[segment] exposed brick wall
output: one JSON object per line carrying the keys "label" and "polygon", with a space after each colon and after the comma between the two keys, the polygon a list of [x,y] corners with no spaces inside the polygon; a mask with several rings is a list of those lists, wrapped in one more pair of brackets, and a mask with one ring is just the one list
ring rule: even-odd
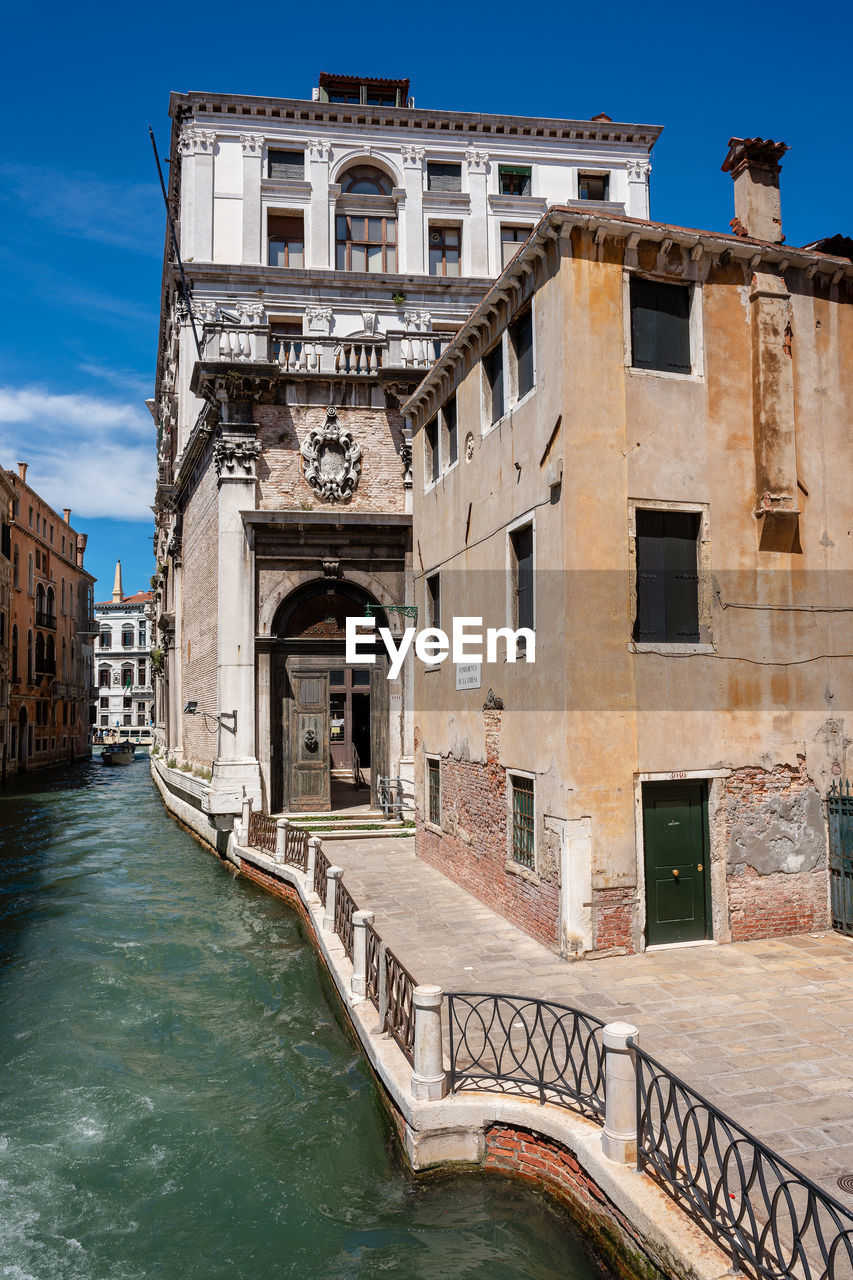
{"label": "exposed brick wall", "polygon": [[527,1130],[494,1124],[485,1134],[486,1149],[485,1169],[514,1175],[540,1186],[544,1185],[553,1194],[571,1206],[572,1215],[611,1269],[619,1276],[635,1278],[639,1273],[647,1276],[664,1274],[657,1260],[650,1256],[641,1238],[631,1224],[583,1169],[569,1149],[557,1142]]}
{"label": "exposed brick wall", "polygon": [[[257,467],[260,494],[259,507],[268,510],[325,508],[329,503],[318,500],[302,473],[301,445],[313,428],[321,428],[326,420],[325,408],[317,406],[258,406],[255,412],[263,452]],[[399,413],[384,409],[342,406],[338,410],[338,420],[343,428],[350,431],[362,450],[360,478],[354,496],[344,506],[351,511],[405,512],[405,494],[401,456],[404,420]]]}
{"label": "exposed brick wall", "polygon": [[[508,810],[506,769],[499,762],[500,710],[484,710],[486,763],[445,756],[440,761],[442,825],[441,835],[423,822],[423,813],[418,815],[417,854],[534,938],[553,948],[557,943],[559,915],[559,868],[539,868],[543,874],[538,881],[507,869],[508,847]],[[537,838],[541,831],[541,815],[536,812]],[[423,754],[419,753],[421,772],[425,769]]]}
{"label": "exposed brick wall", "polygon": [[636,898],[633,890],[625,890],[619,887],[610,887],[592,890],[593,942],[594,949],[599,952],[617,948],[625,948],[633,954],[633,927],[636,910]]}
{"label": "exposed brick wall", "polygon": [[756,767],[739,768],[725,782],[725,816],[727,835],[727,880],[732,940],[745,940],[819,930],[828,927],[828,889],[825,832],[822,801],[806,770],[805,757],[797,756],[797,766],[782,764],[769,771]]}
{"label": "exposed brick wall", "polygon": [[[182,688],[184,698],[197,699],[200,710],[212,715],[217,714],[218,505],[218,488],[215,468],[209,461],[186,508],[183,524],[183,546],[181,636]],[[215,728],[200,715],[183,717],[183,754],[185,760],[209,768],[216,756],[217,738]]]}

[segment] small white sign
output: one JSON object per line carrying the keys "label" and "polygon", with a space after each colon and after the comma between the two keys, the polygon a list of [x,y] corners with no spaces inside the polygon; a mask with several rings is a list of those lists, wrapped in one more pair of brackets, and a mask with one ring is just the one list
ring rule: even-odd
{"label": "small white sign", "polygon": [[456,665],[456,690],[473,689],[481,688],[482,663],[465,663]]}

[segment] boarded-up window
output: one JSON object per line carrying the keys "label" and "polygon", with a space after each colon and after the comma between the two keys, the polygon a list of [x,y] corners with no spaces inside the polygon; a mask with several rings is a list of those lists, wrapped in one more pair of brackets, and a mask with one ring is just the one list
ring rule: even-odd
{"label": "boarded-up window", "polygon": [[691,373],[689,322],[690,286],[675,285],[633,276],[630,285],[632,349],[632,363],[635,368],[681,373]]}
{"label": "boarded-up window", "polygon": [[534,381],[533,336],[532,313],[529,307],[509,326],[509,334],[516,365],[516,395],[519,400],[533,389]]}
{"label": "boarded-up window", "polygon": [[461,164],[438,162],[427,162],[427,189],[431,191],[461,192]]}
{"label": "boarded-up window", "polygon": [[699,514],[690,512],[637,510],[636,515],[637,598],[634,639],[639,642],[687,643],[699,641],[699,586],[697,545],[700,523]]}
{"label": "boarded-up window", "polygon": [[268,154],[268,174],[269,178],[304,180],[304,151],[270,150]]}

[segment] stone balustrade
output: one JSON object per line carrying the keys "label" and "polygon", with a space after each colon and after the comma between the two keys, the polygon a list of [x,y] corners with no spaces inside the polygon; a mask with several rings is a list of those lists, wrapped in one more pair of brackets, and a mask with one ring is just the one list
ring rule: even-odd
{"label": "stone balustrade", "polygon": [[206,362],[276,364],[283,373],[375,377],[381,369],[428,369],[448,345],[452,335],[427,332],[391,331],[379,336],[276,335],[267,325],[218,321],[204,325],[201,341],[201,358]]}

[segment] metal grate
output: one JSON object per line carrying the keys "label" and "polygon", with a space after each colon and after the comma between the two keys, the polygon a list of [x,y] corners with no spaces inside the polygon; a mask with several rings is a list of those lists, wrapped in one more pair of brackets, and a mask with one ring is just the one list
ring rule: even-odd
{"label": "metal grate", "polygon": [[512,860],[533,870],[535,861],[534,854],[534,779],[511,775],[512,799]]}
{"label": "metal grate", "polygon": [[429,759],[428,764],[428,802],[429,822],[439,827],[441,820],[440,789],[440,761]]}

